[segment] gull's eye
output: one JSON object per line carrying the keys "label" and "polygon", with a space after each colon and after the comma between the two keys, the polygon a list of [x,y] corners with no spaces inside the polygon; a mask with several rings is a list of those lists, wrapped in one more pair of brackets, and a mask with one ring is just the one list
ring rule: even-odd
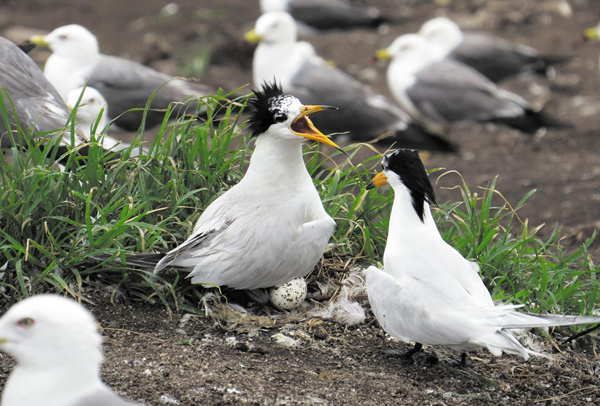
{"label": "gull's eye", "polygon": [[92,98],[88,100],[88,103],[95,103],[95,98]]}
{"label": "gull's eye", "polygon": [[57,37],[61,40],[66,40],[68,38],[67,35],[63,34],[62,34]]}
{"label": "gull's eye", "polygon": [[34,319],[30,318],[31,317],[27,317],[17,321],[17,326],[24,328],[31,328],[35,323]]}
{"label": "gull's eye", "polygon": [[275,116],[275,122],[278,123],[285,122],[287,120],[287,116],[284,114],[280,114]]}

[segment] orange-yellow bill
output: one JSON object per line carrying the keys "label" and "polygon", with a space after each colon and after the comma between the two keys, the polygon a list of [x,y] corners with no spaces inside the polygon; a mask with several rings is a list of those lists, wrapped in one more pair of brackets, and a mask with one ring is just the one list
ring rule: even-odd
{"label": "orange-yellow bill", "polygon": [[312,113],[323,110],[328,110],[337,109],[336,107],[321,105],[306,105],[301,107],[301,113],[295,119],[290,126],[290,130],[296,135],[312,140],[320,142],[335,148],[346,154],[342,149],[327,136],[322,133],[314,126],[312,122],[307,116]]}
{"label": "orange-yellow bill", "polygon": [[388,184],[388,180],[384,173],[380,172],[375,176],[369,184],[368,183],[367,189],[371,189],[376,187],[380,187],[384,185]]}

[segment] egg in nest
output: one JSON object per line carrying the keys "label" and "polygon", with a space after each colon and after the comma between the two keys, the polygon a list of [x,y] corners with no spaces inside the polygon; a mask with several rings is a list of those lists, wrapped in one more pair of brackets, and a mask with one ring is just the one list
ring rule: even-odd
{"label": "egg in nest", "polygon": [[282,310],[291,310],[297,308],[305,300],[307,293],[307,286],[304,278],[296,278],[282,285],[275,287],[270,290],[269,297],[272,304],[276,307]]}

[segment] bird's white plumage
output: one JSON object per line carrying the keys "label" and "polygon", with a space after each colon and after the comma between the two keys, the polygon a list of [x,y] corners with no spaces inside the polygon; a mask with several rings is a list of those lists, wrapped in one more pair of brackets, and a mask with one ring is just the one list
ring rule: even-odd
{"label": "bird's white plumage", "polygon": [[247,171],[242,180],[212,203],[203,213],[197,223],[191,236],[159,262],[155,269],[157,273],[168,265],[189,270],[193,283],[223,285],[239,289],[253,289],[277,286],[296,278],[306,276],[318,261],[326,248],[335,224],[333,220],[326,212],[304,163],[301,144],[304,138],[292,133],[289,128],[293,120],[300,115],[302,105],[296,98],[290,97],[291,102],[284,106],[287,120],[272,124],[265,133],[258,135],[255,148]]}
{"label": "bird's white plumage", "polygon": [[372,266],[365,271],[368,295],[372,310],[384,330],[392,336],[407,342],[435,345],[443,345],[459,351],[469,351],[482,347],[486,348],[495,355],[500,355],[504,352],[521,356],[526,360],[531,354],[539,355],[520,344],[509,330],[545,326],[591,323],[600,321],[599,317],[533,315],[514,311],[517,306],[505,305],[495,305],[478,272],[479,268],[476,264],[467,260],[457,251],[443,240],[433,219],[428,203],[424,202],[424,216],[422,222],[413,206],[413,197],[401,176],[410,176],[410,173],[399,175],[391,170],[384,170],[385,176],[394,190],[394,200],[389,225],[389,231],[384,256],[384,271]]}
{"label": "bird's white plumage", "polygon": [[74,89],[83,87],[100,58],[98,41],[94,35],[82,26],[73,24],[57,28],[43,38],[50,46],[52,53],[46,62],[44,69],[44,74],[57,90],[66,102],[69,93]]}
{"label": "bird's white plumage", "polygon": [[463,40],[463,34],[459,27],[452,21],[444,17],[436,17],[423,24],[419,32],[419,34],[425,38],[430,45],[431,52],[439,59],[442,59],[452,52]]}
{"label": "bird's white plumage", "polygon": [[253,60],[253,81],[256,87],[267,81],[271,81],[275,78],[279,81],[284,89],[290,88],[293,76],[297,74],[306,62],[321,64],[326,64],[316,53],[312,45],[306,42],[297,42],[297,27],[292,17],[287,12],[271,12],[260,17],[256,22],[255,31],[262,38],[255,52]]}
{"label": "bird's white plumage", "polygon": [[6,383],[2,397],[2,406],[77,406],[85,398],[91,404],[98,400],[102,400],[102,404],[108,406],[134,406],[115,395],[100,379],[100,365],[103,358],[101,350],[101,337],[98,332],[94,318],[88,311],[74,301],[62,297],[50,295],[41,295],[26,299],[12,307],[0,320],[0,350],[11,356],[18,362]]}

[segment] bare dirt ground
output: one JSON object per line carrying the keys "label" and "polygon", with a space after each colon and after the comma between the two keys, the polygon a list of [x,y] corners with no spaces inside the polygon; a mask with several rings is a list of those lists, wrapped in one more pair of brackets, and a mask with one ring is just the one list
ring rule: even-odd
{"label": "bare dirt ground", "polygon": [[[361,405],[522,405],[536,403],[547,405],[591,405],[600,403],[600,365],[596,353],[597,341],[589,339],[551,360],[537,359],[526,362],[510,357],[494,359],[483,351],[472,357],[470,369],[455,368],[458,354],[436,349],[440,363],[429,365],[424,354],[416,357],[414,364],[406,365],[392,352],[409,347],[386,339],[372,316],[359,328],[346,328],[335,323],[305,320],[298,313],[283,331],[298,340],[298,348],[285,348],[275,344],[272,335],[282,331],[283,320],[274,327],[242,322],[230,331],[215,326],[210,318],[174,314],[171,318],[163,307],[126,301],[113,305],[106,294],[89,292],[92,310],[97,316],[106,334],[104,379],[126,397],[151,405],[171,404],[190,405],[286,404]],[[583,42],[582,30],[600,19],[600,2],[593,0],[571,0],[572,17],[561,16],[554,0],[456,0],[446,9],[424,0],[371,0],[398,23],[382,31],[362,29],[345,32],[329,32],[309,39],[324,58],[335,60],[338,66],[364,79],[380,92],[388,95],[384,65],[369,65],[368,60],[375,50],[388,45],[399,34],[417,30],[423,21],[440,14],[448,15],[464,27],[488,31],[537,48],[549,54],[573,54],[572,61],[558,68],[554,79],[519,77],[502,84],[575,126],[572,130],[552,131],[530,138],[504,128],[466,124],[453,126],[451,138],[463,148],[460,156],[432,155],[426,166],[459,170],[473,190],[500,174],[497,187],[513,205],[533,187],[538,190],[519,214],[533,225],[547,224],[542,233],[548,234],[555,222],[563,226],[564,243],[573,248],[600,227],[600,139],[596,131],[600,124],[600,80],[597,67],[600,45]],[[81,23],[97,35],[103,52],[128,57],[172,74],[181,74],[203,51],[212,54],[207,70],[198,76],[203,82],[231,90],[251,81],[250,62],[253,49],[243,44],[242,37],[258,16],[257,0],[178,0],[179,12],[171,17],[160,13],[166,1],[1,0],[0,5],[0,33],[15,40],[68,23]],[[13,363],[3,354],[0,359],[0,377],[5,378]],[[441,201],[458,198],[453,192],[438,189]],[[47,54],[35,49],[31,55],[42,63]],[[595,259],[600,260],[600,243],[592,247]],[[459,182],[456,177],[441,182],[449,187]]]}

